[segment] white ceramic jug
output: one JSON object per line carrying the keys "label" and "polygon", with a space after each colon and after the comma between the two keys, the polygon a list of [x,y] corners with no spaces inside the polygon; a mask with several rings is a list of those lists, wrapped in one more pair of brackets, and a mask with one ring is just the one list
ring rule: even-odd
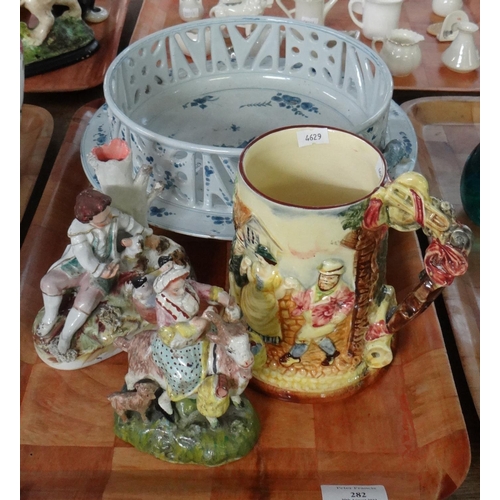
{"label": "white ceramic jug", "polygon": [[372,49],[377,50],[376,45],[378,41],[384,43],[379,54],[389,68],[393,76],[401,77],[409,75],[420,65],[422,57],[419,42],[425,40],[423,36],[410,30],[404,29],[395,29],[385,38],[381,38],[377,37],[372,40]]}
{"label": "white ceramic jug", "polygon": [[204,14],[204,8],[201,0],[179,0],[179,15],[182,20],[187,22],[202,19]]}
{"label": "white ceramic jug", "polygon": [[288,17],[301,21],[313,23],[313,24],[324,25],[326,15],[337,1],[338,0],[328,0],[325,4],[324,0],[295,0],[295,8],[289,9],[283,4],[281,0],[276,0],[279,7],[286,13]]}
{"label": "white ceramic jug", "polygon": [[442,63],[455,72],[464,73],[472,71],[479,67],[479,54],[474,41],[474,33],[479,29],[478,25],[471,22],[461,22],[457,24],[458,31],[458,35],[448,48],[442,53]]}
{"label": "white ceramic jug", "polygon": [[432,9],[435,14],[439,16],[444,17],[455,11],[462,9],[463,4],[463,0],[432,0]]}
{"label": "white ceramic jug", "polygon": [[[349,14],[353,22],[362,29],[362,33],[366,38],[370,39],[387,36],[390,32],[398,27],[403,0],[350,0],[348,6]],[[355,14],[362,11],[362,20],[358,19]]]}

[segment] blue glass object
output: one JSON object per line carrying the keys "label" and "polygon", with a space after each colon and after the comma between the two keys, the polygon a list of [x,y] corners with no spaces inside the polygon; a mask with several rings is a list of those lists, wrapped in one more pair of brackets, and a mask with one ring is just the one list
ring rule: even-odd
{"label": "blue glass object", "polygon": [[478,144],[472,152],[465,163],[461,178],[460,187],[461,200],[466,213],[469,217],[476,225],[480,226],[480,144]]}

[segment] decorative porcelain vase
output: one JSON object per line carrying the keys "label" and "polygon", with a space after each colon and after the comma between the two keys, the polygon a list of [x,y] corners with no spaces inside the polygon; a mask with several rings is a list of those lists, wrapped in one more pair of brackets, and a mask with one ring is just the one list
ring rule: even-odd
{"label": "decorative porcelain vase", "polygon": [[432,0],[432,10],[437,16],[445,17],[451,13],[458,10],[462,9],[463,4],[463,0]]}
{"label": "decorative porcelain vase", "polygon": [[326,15],[337,1],[338,0],[329,0],[325,2],[324,0],[295,0],[295,8],[289,9],[283,4],[281,0],[276,0],[279,7],[286,13],[288,17],[301,21],[313,23],[313,24],[324,25]]}
{"label": "decorative porcelain vase", "polygon": [[[348,6],[349,15],[354,23],[361,28],[364,36],[369,39],[377,37],[385,37],[393,30],[398,28],[403,0],[350,0]],[[355,15],[361,11],[362,15],[361,20]]]}
{"label": "decorative porcelain vase", "polygon": [[454,71],[460,73],[465,73],[473,71],[479,67],[480,62],[479,53],[476,47],[474,39],[474,34],[479,29],[478,25],[471,22],[461,22],[457,24],[458,34],[454,41],[450,45],[442,54],[442,61],[445,66]]}
{"label": "decorative porcelain vase", "polygon": [[204,14],[204,8],[201,0],[179,0],[179,15],[182,20],[187,22],[202,19]]}
{"label": "decorative porcelain vase", "polygon": [[113,205],[120,210],[131,215],[134,219],[145,227],[148,227],[147,217],[149,206],[153,200],[163,190],[163,183],[154,183],[153,188],[148,192],[152,167],[148,165],[142,165],[135,173],[133,168],[131,150],[127,143],[121,139],[114,139],[109,142],[93,149],[87,156],[88,163],[94,170],[102,192],[113,198]]}
{"label": "decorative porcelain vase", "polygon": [[[388,184],[385,159],[380,151],[359,136],[334,128],[285,127],[260,136],[246,147],[240,159],[234,198],[234,218],[236,233],[233,243],[229,267],[230,293],[235,297],[251,330],[259,335],[266,347],[267,360],[253,370],[253,384],[267,394],[290,401],[324,401],[353,393],[371,381],[393,358],[392,345],[393,335],[412,318],[425,309],[444,287],[466,271],[471,241],[471,230],[455,221],[451,205],[429,196],[427,180],[419,174],[409,171]],[[389,227],[406,232],[421,227],[433,238],[425,257],[425,268],[415,289],[397,305],[394,289],[385,283],[387,232]]]}
{"label": "decorative porcelain vase", "polygon": [[425,40],[423,36],[410,30],[404,29],[394,29],[385,39],[377,37],[372,40],[372,49],[377,50],[376,45],[378,41],[384,43],[379,53],[382,59],[386,62],[392,75],[398,77],[406,76],[413,72],[420,64],[422,57],[419,42]]}

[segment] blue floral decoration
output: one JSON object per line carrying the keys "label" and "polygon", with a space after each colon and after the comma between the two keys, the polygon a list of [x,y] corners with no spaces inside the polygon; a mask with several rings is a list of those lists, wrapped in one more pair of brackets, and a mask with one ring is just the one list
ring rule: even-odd
{"label": "blue floral decoration", "polygon": [[296,115],[307,118],[308,116],[304,112],[320,114],[318,108],[310,102],[304,101],[299,97],[279,92],[272,97],[270,101],[244,104],[239,107],[257,107],[272,106],[273,103],[277,103],[279,107],[291,110]]}
{"label": "blue floral decoration", "polygon": [[149,212],[151,217],[162,217],[166,209],[155,206],[150,206],[150,208]]}
{"label": "blue floral decoration", "polygon": [[212,96],[205,96],[203,97],[194,99],[194,100],[183,105],[184,110],[185,109],[189,106],[194,107],[199,107],[200,109],[204,109],[207,108],[207,103],[216,101],[220,98],[216,98]]}
{"label": "blue floral decoration", "polygon": [[163,183],[164,181],[164,189],[169,189],[175,186],[175,183],[171,173],[169,171],[165,171],[164,176]]}
{"label": "blue floral decoration", "polygon": [[103,130],[103,126],[102,125],[98,127],[98,129],[97,133],[93,135],[94,141],[97,145],[97,146],[101,146],[105,144],[107,142],[108,138],[108,137],[107,133]]}
{"label": "blue floral decoration", "polygon": [[233,222],[232,217],[214,216],[208,216],[212,221],[215,225],[233,224]]}
{"label": "blue floral decoration", "polygon": [[401,137],[402,143],[403,141],[404,148],[408,156],[412,153],[412,144],[410,140],[404,131],[400,131],[399,133]]}

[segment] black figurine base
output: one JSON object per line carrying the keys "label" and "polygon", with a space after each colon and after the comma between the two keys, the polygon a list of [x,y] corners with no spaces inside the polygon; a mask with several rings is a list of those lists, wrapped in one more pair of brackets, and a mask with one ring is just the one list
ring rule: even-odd
{"label": "black figurine base", "polygon": [[25,77],[27,78],[72,65],[89,57],[96,52],[99,47],[97,40],[95,40],[86,46],[69,53],[64,54],[48,59],[31,63],[25,66]]}

